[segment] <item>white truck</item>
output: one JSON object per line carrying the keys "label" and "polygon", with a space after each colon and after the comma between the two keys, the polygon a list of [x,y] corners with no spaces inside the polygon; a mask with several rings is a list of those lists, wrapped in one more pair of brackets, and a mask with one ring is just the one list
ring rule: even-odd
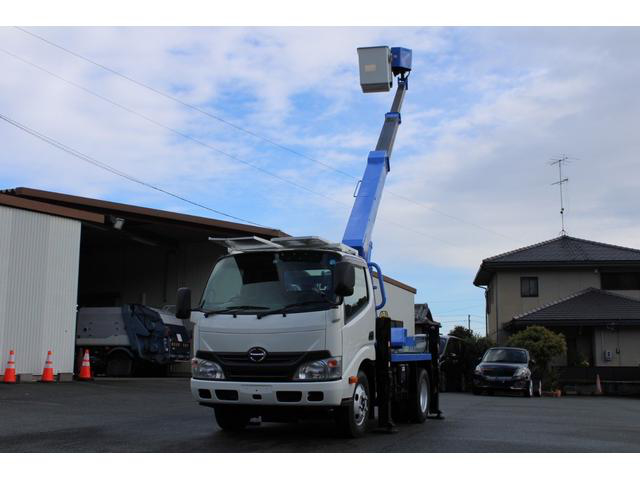
{"label": "white truck", "polygon": [[386,299],[383,282],[379,281],[381,302],[375,303],[373,270],[382,279],[380,267],[371,261],[371,233],[387,172],[411,65],[411,51],[403,48],[374,47],[359,50],[362,91],[388,91],[394,75],[398,76],[398,87],[391,110],[387,115],[376,149],[370,155],[342,243],[333,243],[318,237],[245,238],[211,239],[227,246],[229,254],[217,260],[197,308],[192,309],[190,289],[178,289],[176,316],[194,321],[191,392],[200,405],[214,408],[217,424],[224,429],[241,429],[258,416],[264,421],[289,421],[312,416],[333,417],[346,435],[356,437],[364,434],[377,406],[379,426],[393,431],[393,421],[408,420],[423,422],[430,414],[439,417],[438,396],[438,329],[435,325],[426,335],[408,337],[404,328],[391,328],[392,321],[413,322],[413,317],[392,319],[382,310]]}

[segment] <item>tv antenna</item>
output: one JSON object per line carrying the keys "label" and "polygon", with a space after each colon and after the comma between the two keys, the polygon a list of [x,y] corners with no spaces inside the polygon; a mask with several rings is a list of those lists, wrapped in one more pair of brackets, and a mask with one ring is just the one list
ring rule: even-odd
{"label": "tv antenna", "polygon": [[562,154],[560,158],[554,159],[553,158],[549,165],[558,165],[559,179],[558,181],[551,184],[552,185],[558,185],[560,194],[560,208],[561,222],[562,228],[560,233],[562,237],[567,234],[565,229],[564,218],[564,210],[563,187],[564,183],[568,182],[568,177],[563,177],[562,168],[564,163],[569,161],[569,157],[563,154]]}

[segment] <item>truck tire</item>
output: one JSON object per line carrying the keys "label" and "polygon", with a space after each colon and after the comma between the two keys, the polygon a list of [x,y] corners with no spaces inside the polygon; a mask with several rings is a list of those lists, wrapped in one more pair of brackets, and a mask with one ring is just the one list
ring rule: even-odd
{"label": "truck tire", "polygon": [[122,351],[118,351],[109,355],[107,359],[106,368],[105,372],[107,376],[118,377],[124,377],[131,376],[133,369],[133,360],[128,354]]}
{"label": "truck tire", "polygon": [[354,390],[352,401],[349,405],[338,408],[336,418],[339,428],[346,437],[353,438],[361,437],[366,431],[371,404],[371,400],[368,380],[366,374],[362,371],[358,371],[357,380]]}
{"label": "truck tire", "polygon": [[248,425],[250,418],[242,409],[235,406],[223,405],[216,405],[214,408],[216,422],[221,429],[225,431],[239,431],[243,429]]}
{"label": "truck tire", "polygon": [[413,423],[424,423],[428,415],[431,398],[431,394],[429,378],[427,371],[422,368],[418,370],[416,377],[416,387],[410,400],[410,418]]}

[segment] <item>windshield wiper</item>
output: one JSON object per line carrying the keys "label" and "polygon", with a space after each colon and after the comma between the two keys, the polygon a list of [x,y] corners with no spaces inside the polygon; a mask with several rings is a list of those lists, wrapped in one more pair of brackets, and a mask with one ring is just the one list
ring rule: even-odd
{"label": "windshield wiper", "polygon": [[257,309],[262,310],[268,310],[268,307],[251,305],[235,305],[233,306],[227,307],[223,309],[215,310],[204,311],[204,316],[207,317],[212,314],[216,314],[229,313],[240,310],[253,310]]}
{"label": "windshield wiper", "polygon": [[262,318],[268,315],[277,314],[281,313],[284,315],[289,310],[295,307],[303,306],[308,305],[320,303],[325,303],[330,305],[335,306],[331,301],[325,298],[320,299],[312,300],[290,304],[278,309],[271,310],[266,312],[261,312],[257,314],[258,319]]}

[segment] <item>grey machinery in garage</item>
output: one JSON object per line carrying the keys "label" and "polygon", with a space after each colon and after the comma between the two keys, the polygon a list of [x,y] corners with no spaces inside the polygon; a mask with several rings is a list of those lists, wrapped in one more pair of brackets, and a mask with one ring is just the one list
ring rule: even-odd
{"label": "grey machinery in garage", "polygon": [[173,314],[167,311],[152,308],[137,304],[126,304],[121,307],[93,307],[79,308],[77,317],[76,338],[77,357],[81,356],[85,348],[90,348],[92,364],[96,372],[112,376],[128,376],[136,371],[153,372],[168,372],[168,367],[172,362],[189,361],[191,348],[189,332],[184,323]]}

